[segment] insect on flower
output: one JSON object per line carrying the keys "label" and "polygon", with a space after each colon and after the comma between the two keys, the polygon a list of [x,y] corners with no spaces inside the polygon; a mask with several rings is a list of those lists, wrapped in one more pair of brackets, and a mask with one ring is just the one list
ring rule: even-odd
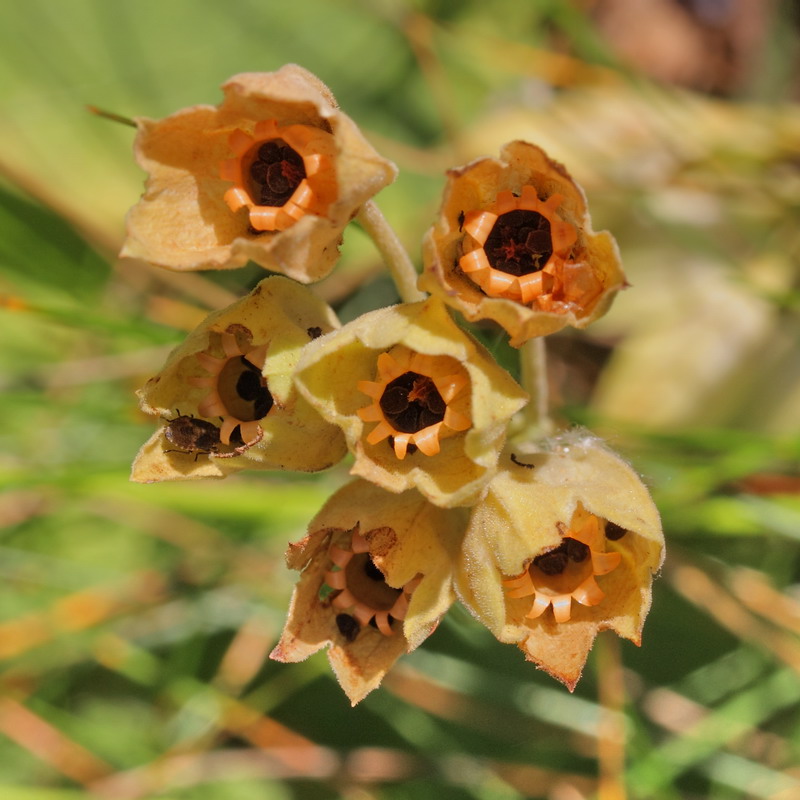
{"label": "insect on flower", "polygon": [[187,454],[195,453],[195,460],[200,455],[207,455],[222,458],[229,458],[238,456],[263,439],[263,432],[259,426],[255,437],[246,443],[242,438],[239,425],[232,431],[229,444],[233,449],[229,451],[219,451],[223,444],[220,437],[220,427],[208,421],[187,415],[180,415],[169,421],[164,430],[164,436],[176,448],[165,452],[177,452]]}

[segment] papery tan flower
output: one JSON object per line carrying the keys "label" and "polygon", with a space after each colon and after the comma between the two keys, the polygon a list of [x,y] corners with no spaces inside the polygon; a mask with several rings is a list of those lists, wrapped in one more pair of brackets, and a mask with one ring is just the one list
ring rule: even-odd
{"label": "papery tan flower", "polygon": [[396,496],[362,480],[355,480],[334,494],[309,526],[309,534],[302,541],[291,545],[287,554],[288,567],[302,572],[292,598],[284,633],[270,657],[283,662],[301,661],[324,647],[329,647],[328,657],[337,678],[354,705],[376,687],[399,656],[414,649],[431,634],[453,601],[452,569],[466,520],[465,509],[438,509],[413,490]]}
{"label": "papery tan flower", "polygon": [[340,111],[329,89],[310,73],[295,65],[288,65],[273,73],[246,73],[235,76],[223,85],[224,101],[218,106],[193,106],[159,121],[139,118],[135,152],[139,164],[149,173],[145,194],[128,214],[123,256],[140,258],[176,270],[238,267],[250,260],[305,283],[318,280],[330,272],[337,258],[342,231],[364,202],[393,180],[397,170],[370,146],[352,120]]}
{"label": "papery tan flower", "polygon": [[524,405],[527,395],[485,350],[455,324],[440,301],[431,299],[420,303],[398,305],[362,315],[336,333],[311,344],[305,351],[297,372],[297,387],[327,420],[341,427],[356,461],[351,471],[395,493],[415,487],[433,503],[447,507],[471,504],[494,472],[509,418]]}
{"label": "papery tan flower", "polygon": [[161,417],[164,423],[142,447],[133,464],[132,479],[138,482],[217,477],[245,468],[317,471],[332,465],[347,451],[341,430],[325,421],[296,391],[291,379],[303,348],[313,339],[339,326],[331,309],[307,289],[281,276],[264,279],[249,295],[226,309],[211,314],[170,356],[163,369],[138,392],[143,411]]}
{"label": "papery tan flower", "polygon": [[424,246],[425,268],[419,282],[421,288],[439,296],[471,320],[492,319],[505,328],[511,336],[511,344],[518,347],[530,338],[554,332],[567,325],[583,328],[606,311],[615,293],[626,284],[615,242],[608,232],[593,233],[583,192],[561,165],[549,159],[540,148],[518,140],[504,146],[499,160],[486,158],[449,171],[440,218],[426,236]]}
{"label": "papery tan flower", "polygon": [[502,642],[516,643],[529,659],[574,689],[597,633],[607,628],[639,644],[644,619],[650,607],[652,577],[663,561],[663,538],[658,513],[645,486],[630,466],[588,433],[577,432],[506,454],[503,467],[490,484],[486,494],[472,511],[455,580],[460,599]]}

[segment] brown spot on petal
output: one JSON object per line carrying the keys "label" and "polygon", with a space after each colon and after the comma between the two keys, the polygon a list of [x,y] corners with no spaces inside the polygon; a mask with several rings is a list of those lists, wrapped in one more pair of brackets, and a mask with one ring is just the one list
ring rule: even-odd
{"label": "brown spot on petal", "polygon": [[381,559],[387,556],[397,545],[397,533],[390,527],[374,528],[364,533],[364,538],[369,542],[370,548],[373,558]]}

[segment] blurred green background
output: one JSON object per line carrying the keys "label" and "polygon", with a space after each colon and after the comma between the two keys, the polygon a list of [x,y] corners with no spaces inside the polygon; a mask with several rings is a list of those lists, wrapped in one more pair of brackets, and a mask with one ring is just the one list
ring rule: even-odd
{"label": "blurred green background", "polygon": [[[800,798],[800,118],[800,21],[796,3],[773,0],[489,0],[298,0],[287,5],[266,0],[0,1],[0,723],[0,796],[5,800],[280,800],[291,798],[553,798],[776,798]],[[586,424],[632,461],[652,488],[662,513],[669,550],[640,649],[602,633],[573,696],[456,608],[420,650],[400,661],[381,688],[352,710],[320,654],[301,665],[281,665],[266,659],[280,631],[294,578],[283,568],[283,551],[347,473],[344,464],[322,475],[244,474],[220,482],[143,486],[128,484],[129,463],[154,426],[137,408],[134,392],[208,310],[225,305],[265,275],[260,268],[180,275],[117,259],[127,209],[138,199],[144,177],[131,158],[132,130],[86,112],[89,104],[127,116],[160,117],[191,104],[220,102],[219,84],[238,71],[272,70],[291,60],[318,74],[379,150],[398,164],[402,174],[377,200],[418,263],[421,237],[436,215],[445,170],[521,137],[539,144],[568,167],[587,192],[596,229],[609,228],[619,241],[630,283],[608,316],[585,332],[564,332],[548,339],[552,404],[560,422]],[[375,251],[361,230],[347,230],[341,266],[316,289],[347,319],[396,299]],[[481,331],[504,365],[515,363],[494,332]]]}

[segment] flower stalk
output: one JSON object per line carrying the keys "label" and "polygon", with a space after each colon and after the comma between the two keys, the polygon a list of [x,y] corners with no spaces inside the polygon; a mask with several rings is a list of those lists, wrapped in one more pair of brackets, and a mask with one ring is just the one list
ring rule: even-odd
{"label": "flower stalk", "polygon": [[375,244],[384,259],[403,302],[411,303],[426,299],[427,294],[417,288],[417,273],[409,256],[395,232],[374,201],[368,200],[362,206],[357,214],[356,219]]}
{"label": "flower stalk", "polygon": [[537,337],[526,342],[520,349],[521,384],[531,397],[530,401],[522,410],[521,415],[524,420],[523,431],[523,438],[529,441],[548,437],[554,433],[554,423],[550,415],[549,405],[549,384],[547,370],[547,355],[544,337]]}

